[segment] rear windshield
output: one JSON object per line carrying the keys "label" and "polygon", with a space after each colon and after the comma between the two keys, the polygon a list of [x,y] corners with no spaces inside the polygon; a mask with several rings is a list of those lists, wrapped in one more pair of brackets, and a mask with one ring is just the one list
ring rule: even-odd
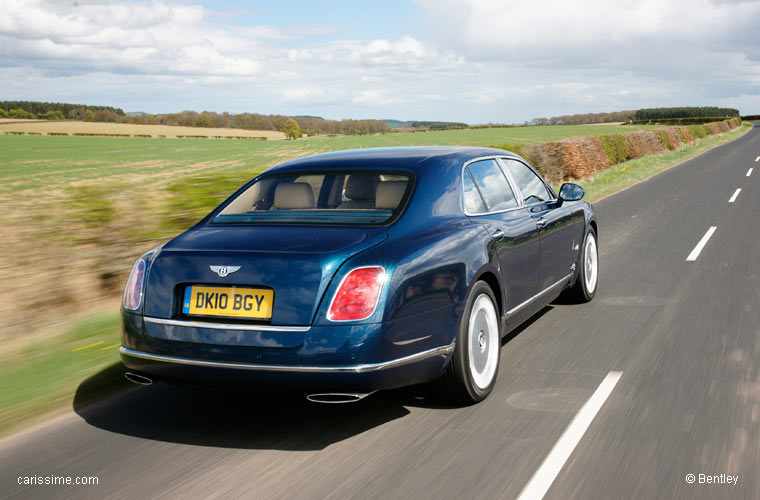
{"label": "rear windshield", "polygon": [[265,223],[377,225],[389,222],[399,214],[411,190],[411,176],[405,173],[373,172],[315,172],[317,173],[275,174],[262,177],[235,198],[213,219],[213,223],[253,224]]}

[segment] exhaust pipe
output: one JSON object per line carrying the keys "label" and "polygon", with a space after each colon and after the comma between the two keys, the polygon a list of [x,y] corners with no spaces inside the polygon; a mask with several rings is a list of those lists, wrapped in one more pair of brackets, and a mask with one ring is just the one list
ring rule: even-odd
{"label": "exhaust pipe", "polygon": [[336,404],[351,403],[358,402],[377,391],[373,391],[368,393],[321,393],[307,394],[306,399],[311,402],[326,404]]}
{"label": "exhaust pipe", "polygon": [[153,380],[143,375],[132,372],[125,372],[125,378],[129,381],[134,383],[140,385],[148,386],[153,384]]}

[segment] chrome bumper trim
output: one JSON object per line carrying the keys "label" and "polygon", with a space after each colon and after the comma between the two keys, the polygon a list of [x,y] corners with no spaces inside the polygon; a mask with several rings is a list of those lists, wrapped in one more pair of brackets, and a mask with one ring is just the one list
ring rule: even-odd
{"label": "chrome bumper trim", "polygon": [[282,326],[260,325],[215,323],[207,322],[185,321],[164,319],[151,317],[146,317],[143,318],[146,323],[160,324],[161,325],[224,330],[253,331],[280,332],[306,332],[310,330],[311,326]]}
{"label": "chrome bumper trim", "polygon": [[123,355],[149,360],[188,365],[221,368],[283,372],[326,373],[361,373],[378,371],[424,360],[432,357],[448,355],[455,349],[455,341],[448,345],[424,351],[407,356],[384,362],[367,364],[336,366],[271,365],[214,361],[167,356],[143,352],[120,346],[119,351]]}
{"label": "chrome bumper trim", "polygon": [[572,278],[572,273],[564,277],[558,281],[532,297],[508,311],[507,312],[508,316],[513,314],[526,306],[532,302],[556,287],[562,284]]}

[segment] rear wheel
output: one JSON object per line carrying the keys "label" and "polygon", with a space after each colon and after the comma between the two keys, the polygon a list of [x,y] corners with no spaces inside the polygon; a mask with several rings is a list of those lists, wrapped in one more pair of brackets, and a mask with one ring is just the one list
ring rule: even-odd
{"label": "rear wheel", "polygon": [[584,240],[580,263],[580,267],[575,285],[568,292],[568,296],[577,302],[589,302],[594,298],[597,288],[599,268],[598,255],[598,249],[595,230],[590,226]]}
{"label": "rear wheel", "polygon": [[444,397],[468,404],[476,403],[485,399],[494,387],[498,372],[500,353],[500,329],[495,297],[490,287],[484,282],[479,281],[474,286],[466,302],[465,314],[461,321],[456,341],[456,346],[451,361],[440,381],[439,391]]}

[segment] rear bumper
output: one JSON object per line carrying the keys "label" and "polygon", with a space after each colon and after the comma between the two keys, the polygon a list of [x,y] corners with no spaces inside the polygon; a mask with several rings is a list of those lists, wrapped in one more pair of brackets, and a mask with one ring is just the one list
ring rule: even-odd
{"label": "rear bumper", "polygon": [[444,337],[434,325],[419,321],[414,326],[392,323],[299,327],[268,327],[198,323],[150,318],[122,310],[122,346],[120,350],[122,361],[128,370],[148,376],[154,380],[191,385],[277,387],[289,386],[313,390],[333,390],[363,392],[399,387],[432,380],[442,373],[455,347],[453,335]]}
{"label": "rear bumper", "polygon": [[448,358],[456,345],[452,344],[379,363],[325,366],[289,365],[272,365],[186,358],[144,352],[120,346],[121,360],[127,368],[152,377],[158,380],[216,385],[296,386],[315,389],[325,388],[346,390],[369,391],[399,387],[429,380],[442,372]]}

